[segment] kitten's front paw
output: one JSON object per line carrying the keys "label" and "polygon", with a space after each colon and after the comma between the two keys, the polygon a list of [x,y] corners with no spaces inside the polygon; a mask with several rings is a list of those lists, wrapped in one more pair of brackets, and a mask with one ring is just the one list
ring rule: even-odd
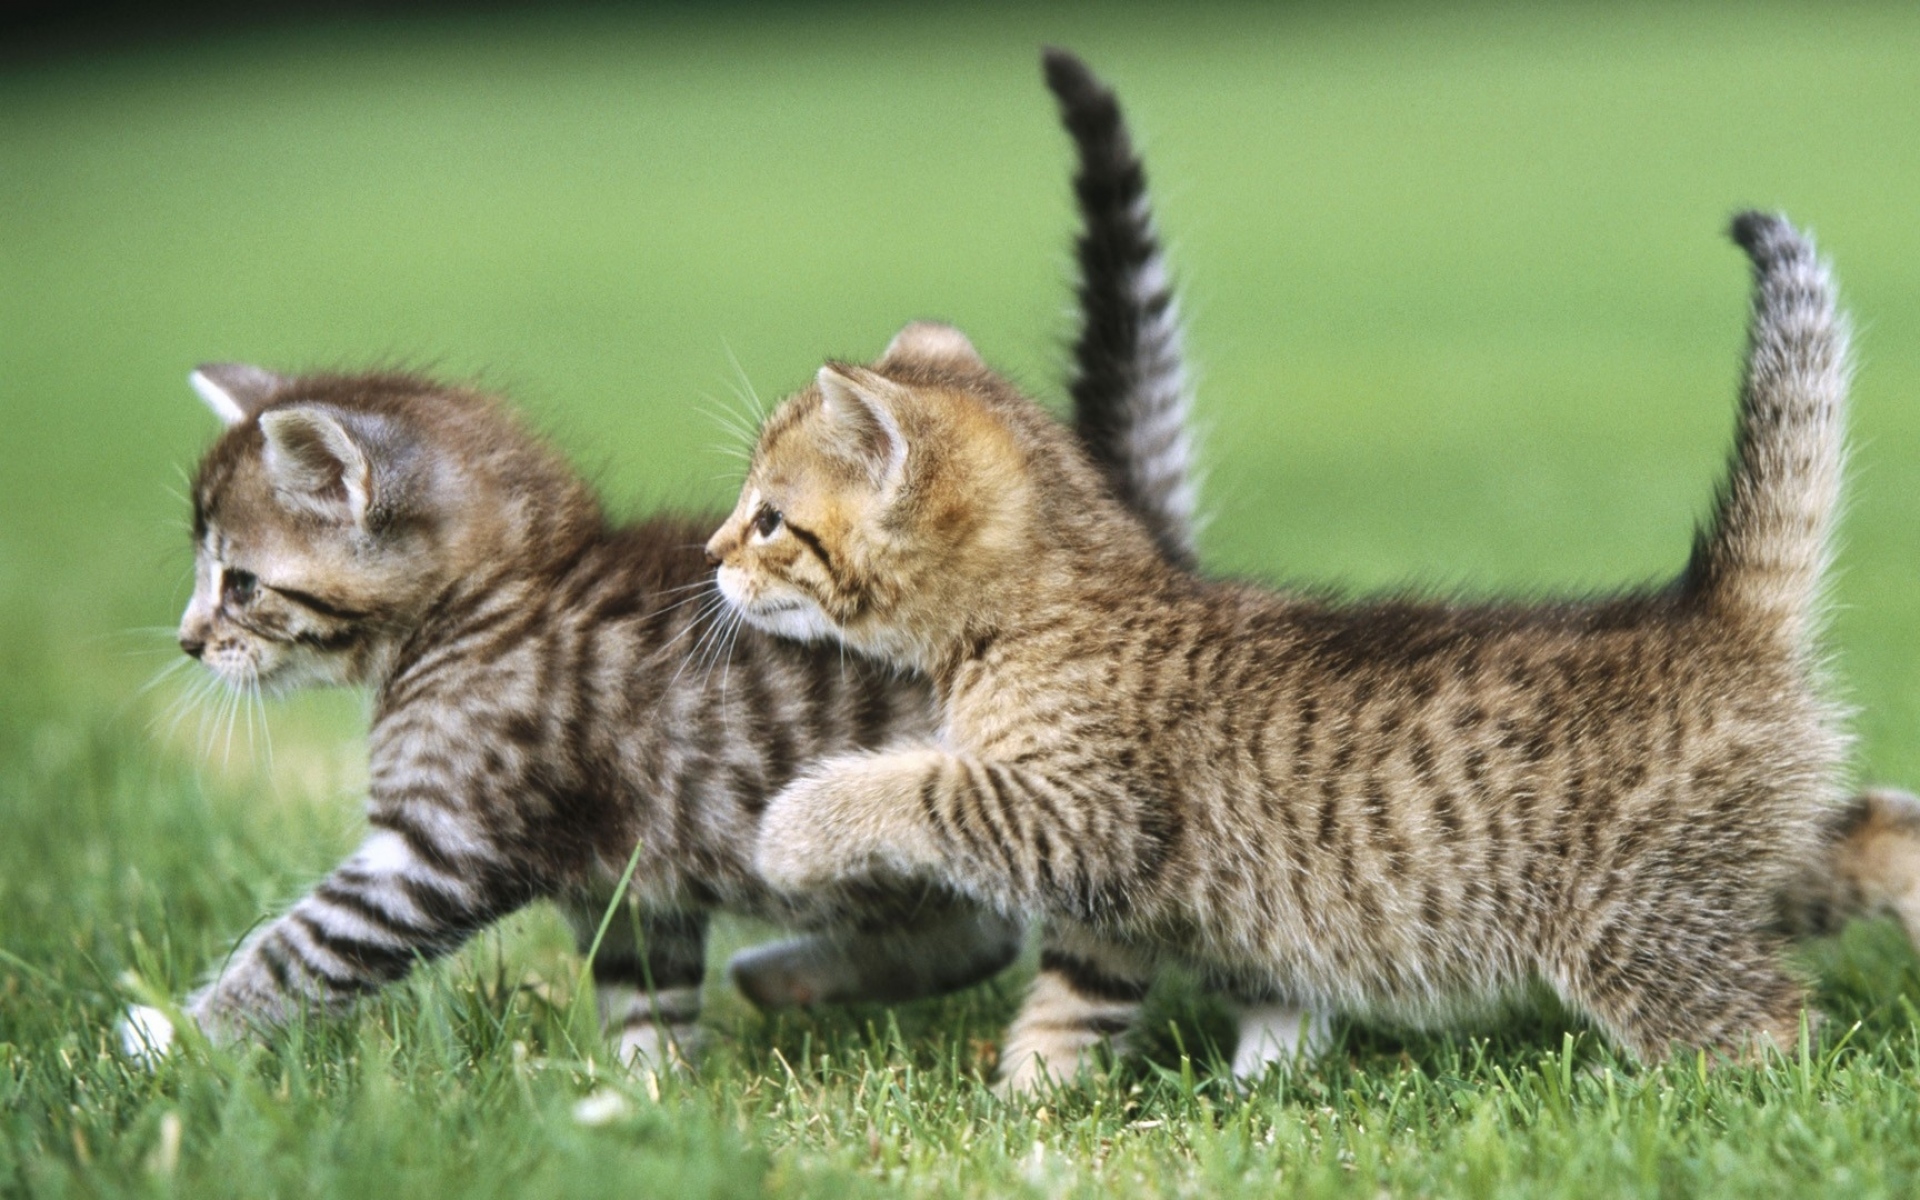
{"label": "kitten's front paw", "polygon": [[763,817],[756,853],[756,868],[765,881],[778,890],[804,892],[863,873],[876,856],[871,830],[865,829],[845,811],[843,798],[832,793],[822,778],[804,777],[791,783],[771,802]]}
{"label": "kitten's front paw", "polygon": [[763,878],[775,888],[798,893],[840,882],[884,880],[887,887],[920,881],[939,873],[944,865],[938,846],[919,818],[919,798],[943,763],[938,751],[849,755],[826,763],[789,784],[770,804],[762,820],[755,863]]}
{"label": "kitten's front paw", "polygon": [[764,816],[754,862],[761,877],[774,888],[786,891],[807,891],[839,878],[839,859],[827,823],[807,797],[794,795],[796,788],[790,788],[775,799]]}
{"label": "kitten's front paw", "polygon": [[170,1053],[175,1039],[174,1023],[160,1009],[145,1005],[130,1004],[115,1026],[122,1052],[128,1059],[150,1068],[156,1065]]}

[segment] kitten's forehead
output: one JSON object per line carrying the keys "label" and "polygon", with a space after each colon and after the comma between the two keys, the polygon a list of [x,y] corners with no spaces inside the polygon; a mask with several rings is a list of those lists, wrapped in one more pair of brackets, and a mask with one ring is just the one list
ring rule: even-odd
{"label": "kitten's forehead", "polygon": [[260,460],[258,433],[249,447],[241,437],[247,430],[236,428],[208,453],[192,489],[194,550],[229,566],[242,566],[261,575],[272,569],[289,570],[308,559],[327,556],[325,525],[297,519],[276,496]]}

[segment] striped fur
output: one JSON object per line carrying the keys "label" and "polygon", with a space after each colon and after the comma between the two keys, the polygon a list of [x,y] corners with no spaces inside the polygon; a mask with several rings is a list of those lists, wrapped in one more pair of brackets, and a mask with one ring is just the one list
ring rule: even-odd
{"label": "striped fur", "polygon": [[1738,1052],[1793,1039],[1806,994],[1779,960],[1778,899],[1800,869],[1829,846],[1847,737],[1821,683],[1814,594],[1836,498],[1846,342],[1823,267],[1782,219],[1748,215],[1735,228],[1757,271],[1752,356],[1730,482],[1694,564],[1675,586],[1593,602],[1466,606],[1405,597],[1355,603],[1198,580],[1170,566],[1074,444],[991,371],[895,357],[866,368],[830,364],[766,423],[738,507],[709,542],[721,590],[750,623],[823,636],[934,678],[943,720],[938,741],[825,759],[802,773],[767,810],[757,860],[763,877],[801,893],[871,878],[931,878],[1005,912],[1043,912],[1057,941],[1088,940],[1154,963],[1184,960],[1241,993],[1431,1020],[1542,980],[1632,1054],[1657,1060],[1677,1045]]}
{"label": "striped fur", "polygon": [[[208,454],[195,481],[197,589],[182,624],[182,646],[240,687],[365,683],[376,688],[368,841],[291,912],[251,936],[189,1008],[217,1034],[276,1024],[298,1010],[337,1011],[535,897],[558,898],[586,949],[634,844],[641,847],[631,910],[614,921],[593,967],[604,1020],[623,1057],[671,1060],[695,1046],[707,914],[720,908],[811,927],[813,933],[737,956],[730,971],[744,992],[766,1007],[857,999],[895,1000],[964,986],[1000,970],[1018,950],[1023,923],[927,891],[851,889],[803,900],[769,894],[744,858],[763,801],[809,757],[928,731],[931,701],[923,684],[825,650],[801,651],[729,624],[703,598],[710,575],[694,548],[702,521],[663,517],[621,530],[605,527],[591,494],[492,400],[404,375],[281,377],[256,367],[221,363],[195,371],[193,386],[231,429]],[[1165,428],[1186,415],[1170,307],[1120,273],[1105,272],[1081,291],[1086,322],[1121,369],[1101,371],[1084,344],[1072,395],[1081,428],[1152,428],[1155,440],[1104,439],[1092,453],[1150,451],[1112,474],[1157,530],[1191,552],[1188,443]],[[1114,220],[1148,228],[1135,163],[1132,199],[1122,208],[1085,201],[1088,242],[1129,236]],[[1096,129],[1106,148],[1082,141],[1083,171],[1125,169],[1125,130]]]}
{"label": "striped fur", "polygon": [[[630,855],[640,849],[628,911],[617,914],[593,966],[605,1014],[624,1051],[652,1057],[693,1043],[708,912],[722,908],[795,924],[887,927],[945,903],[919,889],[885,895],[861,888],[802,902],[773,895],[755,878],[747,855],[765,799],[809,757],[928,731],[926,686],[825,649],[798,649],[735,627],[715,612],[695,519],[660,517],[620,529],[606,526],[590,493],[495,400],[404,375],[289,378],[243,400],[246,414],[208,453],[194,486],[200,584],[182,625],[182,644],[235,684],[275,689],[318,680],[373,687],[367,839],[359,850],[286,913],[247,940],[189,1010],[214,1033],[230,1037],[306,1010],[337,1012],[535,898],[557,899],[587,947]],[[345,439],[369,465],[366,512],[356,519],[326,448]],[[982,916],[973,960],[985,974],[1017,951],[1017,929]],[[273,439],[291,428],[303,441],[283,448]]]}
{"label": "striped fur", "polygon": [[[1127,447],[1137,481],[1120,487],[1171,562],[1192,566],[1196,476],[1191,465],[1191,396],[1182,359],[1176,300],[1147,202],[1144,174],[1114,95],[1077,57],[1051,49],[1044,54],[1046,75],[1077,146],[1081,166],[1074,187],[1085,226],[1077,248],[1082,325],[1076,347],[1072,395],[1090,411],[1076,412],[1076,426],[1089,446]],[[1861,912],[1886,912],[1899,916],[1910,939],[1920,945],[1920,818],[1904,793],[1883,789],[1861,793],[1831,827],[1831,851],[1811,858],[1780,895],[1780,927],[1798,937],[1830,933]],[[1324,1042],[1330,1026],[1325,1014],[1306,1014],[1293,1005],[1264,998],[1243,1002],[1242,1032],[1232,1068],[1238,1076],[1256,1075],[1300,1050],[1303,1027],[1308,1051]],[[1054,995],[1098,1013],[1106,996],[1075,996],[1073,977],[1043,967],[1033,995]],[[1098,1042],[1082,1033],[1063,1037],[1046,1057],[1067,1074],[1084,1056],[1071,1048]],[[1775,348],[1755,348],[1753,371],[1778,373],[1791,363]],[[1701,567],[1738,551],[1704,537],[1696,561]],[[1015,1044],[1011,1060],[1041,1052],[1035,1046]],[[1124,406],[1111,399],[1130,390],[1138,392]],[[1164,460],[1171,470],[1164,480],[1152,468]],[[1056,1014],[1046,1025],[1060,1031],[1066,1023]]]}
{"label": "striped fur", "polygon": [[[1172,277],[1154,227],[1145,174],[1115,96],[1081,60],[1054,48],[1043,52],[1044,73],[1079,163],[1073,189],[1082,229],[1076,243],[1078,322],[1069,387],[1075,428],[1125,505],[1140,518],[1172,563],[1191,568],[1197,563],[1197,473],[1190,421],[1192,405]],[[728,965],[738,987],[764,1009],[845,999],[902,999],[896,977],[923,979],[914,994],[945,990],[937,964],[960,980],[979,978],[989,967],[975,961],[981,948],[964,944],[943,914],[922,925],[850,940],[837,929],[742,952]],[[978,361],[963,338],[938,350]],[[916,326],[940,338],[940,326]]]}
{"label": "striped fur", "polygon": [[1197,566],[1196,527],[1197,495],[1190,424],[1192,399],[1185,364],[1177,301],[1152,216],[1144,172],[1115,96],[1077,57],[1052,48],[1043,54],[1044,73],[1076,148],[1079,163],[1074,189],[1083,225],[1076,247],[1081,324],[1073,352],[1074,374],[1070,383],[1077,433],[1103,463],[1121,500],[1142,519],[1170,562],[1190,569]]}
{"label": "striped fur", "polygon": [[605,1016],[624,1054],[670,1059],[693,1046],[707,913],[723,909],[824,931],[738,964],[735,977],[762,1003],[905,997],[964,986],[1001,969],[1018,950],[1022,925],[921,887],[829,889],[805,899],[769,892],[748,857],[765,800],[811,758],[932,732],[926,683],[826,648],[799,648],[729,622],[711,598],[697,519],[661,517],[621,529],[606,526],[590,493],[496,401],[405,374],[292,378],[211,366],[238,420],[203,461],[194,486],[197,587],[181,628],[182,646],[237,686],[278,690],[315,682],[373,686],[367,842],[310,894],[245,942],[189,1011],[216,1035],[236,1036],[307,1010],[337,1012],[535,898],[557,898],[587,946],[630,854],[640,851],[631,893],[639,922],[616,920],[594,966]]}

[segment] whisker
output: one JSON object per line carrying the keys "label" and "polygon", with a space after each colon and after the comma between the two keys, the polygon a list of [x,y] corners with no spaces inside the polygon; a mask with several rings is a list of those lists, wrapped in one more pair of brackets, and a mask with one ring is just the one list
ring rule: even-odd
{"label": "whisker", "polygon": [[656,611],[662,615],[673,612],[687,605],[702,600],[706,594],[696,593],[679,600]]}
{"label": "whisker", "polygon": [[192,663],[192,659],[182,656],[162,667],[145,683],[139,686],[133,694],[135,698],[146,695],[179,671]]}
{"label": "whisker", "polygon": [[[660,653],[664,653],[696,630],[706,628],[707,622],[716,610],[718,605],[724,603],[724,597],[716,596],[707,598],[706,603],[692,615],[687,626],[661,647]],[[685,669],[688,659],[683,659],[681,664],[670,683],[677,682],[681,672]]]}
{"label": "whisker", "polygon": [[734,370],[739,390],[744,389],[744,398],[750,401],[757,423],[764,423],[767,414],[765,406],[744,368],[730,344],[723,340],[723,347]]}
{"label": "whisker", "polygon": [[[705,660],[704,651],[717,635],[721,626],[710,619],[712,614],[708,614],[703,631],[688,652],[687,657],[674,677],[676,681],[689,664],[697,662],[704,664]],[[704,692],[706,682],[703,677],[701,687]]]}
{"label": "whisker", "polygon": [[222,766],[230,765],[235,722],[240,706],[240,692],[237,687],[230,687],[224,707],[224,743],[222,755]]}
{"label": "whisker", "polygon": [[211,694],[211,689],[217,686],[217,681],[209,674],[197,674],[191,677],[192,682],[161,716],[155,718],[155,724],[170,715],[171,719],[162,740],[173,741],[187,715],[194,713],[200,714],[203,727],[206,702]]}
{"label": "whisker", "polygon": [[249,671],[248,684],[249,699],[248,710],[248,736],[250,754],[254,751],[253,730],[254,712],[258,712],[266,769],[270,775],[273,767],[273,750],[266,706],[262,695],[258,670]]}
{"label": "whisker", "polygon": [[[702,407],[699,411],[711,421],[723,429],[744,439],[751,439],[755,433],[753,426],[747,423],[739,416],[721,407],[717,409]],[[702,398],[718,406],[720,401],[710,395]]]}
{"label": "whisker", "polygon": [[656,590],[655,595],[664,596],[693,590],[709,588],[713,586],[715,581],[711,576],[695,582]]}

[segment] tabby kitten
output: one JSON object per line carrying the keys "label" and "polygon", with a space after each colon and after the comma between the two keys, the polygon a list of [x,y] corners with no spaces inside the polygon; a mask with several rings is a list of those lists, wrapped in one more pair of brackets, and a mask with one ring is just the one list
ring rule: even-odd
{"label": "tabby kitten", "polygon": [[[1133,462],[1138,480],[1164,485],[1142,494],[1127,476],[1113,479],[1117,493],[1141,514],[1179,512],[1183,520],[1148,525],[1170,563],[1194,566],[1185,400],[1142,407],[1099,402],[1100,395],[1152,388],[1155,374],[1176,397],[1185,387],[1177,325],[1171,321],[1172,295],[1149,217],[1143,173],[1115,95],[1075,55],[1052,49],[1043,54],[1046,77],[1080,152],[1082,166],[1074,187],[1083,213],[1112,213],[1110,220],[1089,220],[1078,247],[1084,328],[1076,349],[1079,431],[1088,446],[1107,446],[1106,459]],[[1911,942],[1920,943],[1920,799],[1888,787],[1861,792],[1829,825],[1830,849],[1807,861],[1779,898],[1778,929],[1799,937],[1835,933],[1853,915],[1880,914],[1898,917]],[[1046,1016],[1046,1028],[1026,1031],[1052,1044],[1051,1059],[1077,1060],[1113,1030],[1129,1027],[1137,1014],[1142,988],[1107,977],[1055,952],[1044,963],[1033,989],[1052,999],[1033,1008]],[[1252,1076],[1303,1048],[1303,1037],[1320,1043],[1331,1027],[1325,1014],[1306,1015],[1290,1003],[1242,999],[1239,1036],[1232,1067],[1236,1076]],[[1088,422],[1088,414],[1126,418],[1143,411],[1162,413],[1156,428],[1101,428]],[[1164,446],[1175,450],[1163,475],[1149,469]],[[1166,318],[1145,329],[1133,314],[1165,313]],[[1137,365],[1150,361],[1159,368],[1136,382]],[[1135,438],[1131,450],[1115,438]]]}
{"label": "tabby kitten", "polygon": [[[1241,993],[1426,1021],[1541,980],[1634,1056],[1658,1060],[1677,1045],[1739,1052],[1792,1041],[1805,989],[1781,964],[1777,901],[1802,864],[1830,847],[1847,736],[1820,682],[1817,601],[1840,480],[1846,339],[1825,267],[1784,219],[1747,213],[1732,228],[1756,269],[1755,310],[1731,474],[1687,568],[1669,587],[1592,602],[1463,606],[1404,596],[1355,603],[1199,579],[1168,564],[1076,444],[981,362],[957,331],[910,327],[872,368],[830,364],[767,422],[736,509],[709,543],[722,593],[751,624],[813,645],[836,642],[934,680],[938,738],[819,760],[779,794],[763,817],[757,861],[763,880],[801,894],[862,879],[931,879],[1006,913],[1044,913],[1051,956],[1119,1000],[1134,996],[1161,962],[1184,961]],[[1002,1057],[1011,1085],[1079,1066],[1049,1054],[1055,996],[1035,990]]]}
{"label": "tabby kitten", "polygon": [[[192,383],[229,427],[204,458],[193,484],[196,588],[179,630],[182,648],[236,687],[283,691],[307,684],[365,685],[374,689],[367,841],[309,895],[246,941],[186,1011],[218,1038],[276,1024],[301,1009],[340,1010],[536,897],[559,900],[586,951],[634,847],[637,920],[615,919],[592,966],[603,1015],[624,1059],[668,1060],[694,1040],[708,915],[719,908],[816,929],[802,938],[744,952],[732,965],[736,983],[761,1005],[899,999],[956,989],[998,971],[1018,952],[1024,924],[926,889],[828,889],[807,898],[773,894],[752,872],[751,852],[761,807],[801,764],[819,755],[932,734],[931,697],[925,682],[826,648],[804,649],[733,626],[714,597],[699,540],[716,518],[663,516],[609,528],[591,491],[497,400],[406,374],[284,376],[227,364],[198,370]],[[1077,134],[1082,152],[1084,322],[1074,392],[1076,419],[1144,520],[1173,552],[1191,557],[1191,504],[1177,329],[1136,164]],[[157,1010],[135,1009],[125,1033],[134,1053],[162,1047],[172,1032]]]}

